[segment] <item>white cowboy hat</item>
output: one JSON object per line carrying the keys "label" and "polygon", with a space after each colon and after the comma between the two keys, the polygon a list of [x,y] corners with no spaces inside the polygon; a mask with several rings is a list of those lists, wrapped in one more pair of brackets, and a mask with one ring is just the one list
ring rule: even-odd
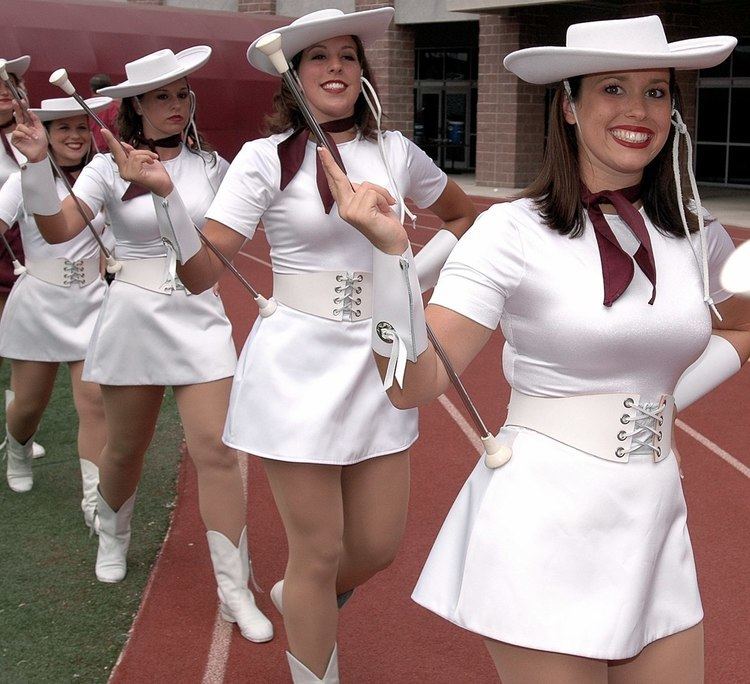
{"label": "white cowboy hat", "polygon": [[14,59],[5,61],[5,67],[7,72],[15,75],[20,78],[26,72],[29,67],[31,58],[27,55],[25,55]]}
{"label": "white cowboy hat", "polygon": [[247,50],[247,58],[251,65],[263,72],[277,76],[278,72],[265,54],[255,47],[260,40],[270,33],[279,33],[282,37],[282,50],[287,61],[291,61],[294,56],[305,48],[318,42],[342,35],[356,35],[365,46],[383,36],[395,13],[393,7],[385,7],[376,9],[346,14],[337,9],[325,9],[307,14],[297,19],[287,26],[277,28],[256,39]]}
{"label": "white cowboy hat", "polygon": [[[37,115],[42,122],[65,118],[78,116],[87,114],[76,100],[72,97],[66,98],[57,98],[42,100],[40,108],[33,108],[29,110]],[[111,97],[95,97],[84,100],[91,110],[96,112],[106,108],[113,101]]]}
{"label": "white cowboy hat", "polygon": [[731,36],[714,36],[697,38],[668,43],[660,18],[655,16],[573,24],[567,29],[566,46],[548,46],[523,49],[508,54],[503,63],[506,68],[525,81],[537,84],[545,84],[576,76],[603,72],[661,68],[696,69],[713,67],[726,59],[737,44],[737,39]]}
{"label": "white cowboy hat", "polygon": [[115,85],[99,89],[96,94],[110,96],[116,98],[122,98],[140,95],[184,77],[198,69],[207,62],[211,54],[212,50],[209,46],[199,45],[181,51],[176,54],[170,49],[159,50],[126,64],[125,69],[127,80]]}

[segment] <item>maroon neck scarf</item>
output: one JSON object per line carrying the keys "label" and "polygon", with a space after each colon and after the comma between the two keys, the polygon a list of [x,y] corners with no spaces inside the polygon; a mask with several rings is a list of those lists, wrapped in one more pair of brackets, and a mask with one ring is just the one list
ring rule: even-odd
{"label": "maroon neck scarf", "polygon": [[[298,172],[303,162],[309,134],[309,130],[305,127],[300,127],[276,147],[281,165],[281,175],[280,190],[284,190]],[[343,164],[335,142],[329,133],[337,133],[347,131],[355,125],[355,118],[352,116],[347,118],[323,123],[321,126],[330,144],[336,159],[343,169]],[[327,182],[320,158],[316,153],[316,183],[326,214],[330,213],[334,200]]]}
{"label": "maroon neck scarf", "polygon": [[[583,183],[581,189],[581,198],[594,228],[601,261],[604,286],[604,305],[609,307],[622,295],[629,285],[634,275],[633,259],[652,284],[652,294],[649,304],[653,304],[656,294],[656,271],[651,240],[642,216],[632,203],[640,199],[640,185],[613,191],[602,191],[592,194]],[[620,217],[631,229],[640,242],[640,246],[632,259],[622,248],[606,220],[600,207],[602,203],[612,205]]]}

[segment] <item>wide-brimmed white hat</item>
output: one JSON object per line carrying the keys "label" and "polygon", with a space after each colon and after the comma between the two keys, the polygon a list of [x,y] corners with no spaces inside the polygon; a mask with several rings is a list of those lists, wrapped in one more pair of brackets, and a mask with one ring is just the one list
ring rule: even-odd
{"label": "wide-brimmed white hat", "polygon": [[25,55],[11,60],[6,60],[5,67],[7,72],[15,75],[20,78],[28,70],[31,59],[29,55]]}
{"label": "wide-brimmed white hat", "polygon": [[595,73],[643,69],[675,68],[679,70],[709,68],[717,65],[726,59],[737,44],[737,39],[731,36],[714,36],[697,38],[668,43],[660,18],[654,15],[644,17],[573,24],[568,28],[565,46],[550,46],[522,49],[507,55],[503,63],[506,68],[525,81],[537,84],[546,84],[571,77]]}
{"label": "wide-brimmed white hat", "polygon": [[395,13],[393,7],[385,7],[376,9],[346,14],[337,9],[325,9],[307,14],[297,19],[290,24],[268,32],[254,41],[247,50],[247,58],[251,65],[263,72],[278,76],[278,72],[265,54],[256,48],[256,44],[269,33],[278,33],[282,35],[282,49],[287,61],[291,61],[296,54],[313,44],[338,36],[347,35],[356,35],[365,46],[383,36]]}
{"label": "wide-brimmed white hat", "polygon": [[[72,97],[66,98],[55,98],[42,100],[40,108],[31,108],[30,111],[37,115],[42,122],[71,117],[85,115],[86,113],[79,103]],[[113,101],[111,97],[93,97],[85,100],[87,106],[95,112],[99,111],[110,105]]]}
{"label": "wide-brimmed white hat", "polygon": [[176,54],[170,49],[163,49],[140,58],[126,64],[125,69],[127,79],[119,84],[99,89],[96,93],[117,98],[132,97],[148,92],[184,77],[198,69],[207,62],[211,54],[212,50],[209,46],[199,45],[181,51]]}

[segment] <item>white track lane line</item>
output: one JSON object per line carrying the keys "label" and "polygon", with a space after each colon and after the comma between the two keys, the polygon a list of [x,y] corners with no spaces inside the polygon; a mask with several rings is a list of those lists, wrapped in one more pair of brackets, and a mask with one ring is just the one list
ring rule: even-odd
{"label": "white track lane line", "polygon": [[678,427],[713,453],[728,463],[746,477],[750,478],[750,468],[696,430],[685,423],[681,419],[676,419],[675,423]]}
{"label": "white track lane line", "polygon": [[444,395],[440,395],[437,399],[465,435],[480,455],[484,452],[484,448],[479,436],[475,430],[452,402]]}
{"label": "white track lane line", "polygon": [[[233,625],[222,619],[217,608],[212,635],[210,647],[202,679],[202,684],[221,684],[224,680],[231,642]],[[247,457],[237,452],[245,499],[247,499],[248,477],[248,464]]]}

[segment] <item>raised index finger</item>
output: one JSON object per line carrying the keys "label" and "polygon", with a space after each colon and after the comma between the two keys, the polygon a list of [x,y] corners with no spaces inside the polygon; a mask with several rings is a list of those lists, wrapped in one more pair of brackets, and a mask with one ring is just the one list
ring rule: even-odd
{"label": "raised index finger", "polygon": [[348,178],[340,168],[328,150],[322,147],[318,147],[318,151],[327,180],[333,196],[340,207],[344,200],[348,200],[354,195],[354,191]]}
{"label": "raised index finger", "polygon": [[100,131],[107,144],[115,162],[119,166],[127,161],[127,153],[123,147],[110,131],[106,128],[101,128]]}

